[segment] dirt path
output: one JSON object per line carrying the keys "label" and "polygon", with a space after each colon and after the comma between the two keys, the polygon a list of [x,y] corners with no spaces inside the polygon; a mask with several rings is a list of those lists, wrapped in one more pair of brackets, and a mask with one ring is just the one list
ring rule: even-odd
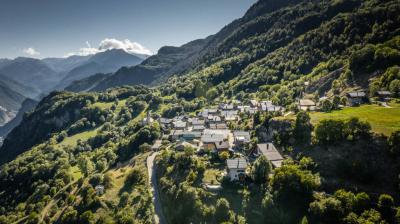
{"label": "dirt path", "polygon": [[157,184],[156,174],[154,166],[154,161],[155,157],[159,154],[156,152],[152,154],[147,158],[147,166],[149,178],[149,183],[151,187],[152,194],[152,198],[155,210],[154,220],[156,224],[167,224],[166,220],[163,213],[159,194]]}

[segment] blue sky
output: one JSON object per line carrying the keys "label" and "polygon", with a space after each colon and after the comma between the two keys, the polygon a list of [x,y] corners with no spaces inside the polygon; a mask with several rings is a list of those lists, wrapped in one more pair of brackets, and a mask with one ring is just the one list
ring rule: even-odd
{"label": "blue sky", "polygon": [[146,52],[146,50],[156,53],[161,46],[168,45],[178,46],[195,39],[202,38],[215,33],[233,20],[242,16],[246,11],[257,0],[0,0],[0,58],[13,58],[19,56],[29,56],[41,58],[48,57],[62,57],[68,54],[84,54],[99,47],[100,43],[102,48],[111,48],[115,46],[122,46],[133,50]]}

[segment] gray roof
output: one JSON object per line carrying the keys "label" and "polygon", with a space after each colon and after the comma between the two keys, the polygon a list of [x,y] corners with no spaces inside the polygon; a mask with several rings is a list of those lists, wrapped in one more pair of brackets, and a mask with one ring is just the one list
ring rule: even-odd
{"label": "gray roof", "polygon": [[201,132],[191,131],[185,131],[180,135],[184,136],[188,136],[200,138],[202,135],[202,133]]}
{"label": "gray roof", "polygon": [[160,118],[160,123],[167,124],[171,123],[172,121],[172,119],[164,118]]}
{"label": "gray roof", "polygon": [[210,135],[204,135],[201,137],[201,141],[204,143],[212,143],[219,142],[224,140],[224,136],[219,134],[214,134]]}
{"label": "gray roof", "polygon": [[229,149],[229,142],[225,141],[218,141],[220,142],[215,142],[215,147],[218,149]]}
{"label": "gray roof", "polygon": [[250,140],[250,133],[247,131],[234,131],[233,133],[234,137],[244,137],[249,140]]}
{"label": "gray roof", "polygon": [[186,122],[181,121],[177,121],[173,123],[175,128],[185,128],[186,126]]}
{"label": "gray roof", "polygon": [[193,125],[193,126],[192,130],[204,130],[205,128],[205,126],[203,125]]}
{"label": "gray roof", "polygon": [[389,91],[378,91],[377,94],[383,96],[390,96],[391,94],[391,92]]}
{"label": "gray roof", "polygon": [[227,159],[227,167],[230,169],[246,169],[247,167],[247,161],[243,158],[237,158],[233,159]]}
{"label": "gray roof", "polygon": [[258,149],[259,149],[264,156],[270,161],[277,161],[282,160],[284,159],[272,143],[266,143],[262,144],[257,144]]}
{"label": "gray roof", "polygon": [[299,101],[299,105],[302,106],[314,106],[317,104],[313,101],[308,99],[302,99]]}
{"label": "gray roof", "polygon": [[354,98],[361,97],[365,97],[366,95],[366,93],[362,91],[357,91],[359,92],[349,92],[348,95],[349,97]]}

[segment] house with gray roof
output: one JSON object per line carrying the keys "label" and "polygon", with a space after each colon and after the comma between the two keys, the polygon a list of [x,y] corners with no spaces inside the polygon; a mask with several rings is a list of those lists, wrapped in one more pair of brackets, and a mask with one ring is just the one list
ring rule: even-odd
{"label": "house with gray roof", "polygon": [[280,168],[284,159],[282,156],[272,143],[264,143],[262,144],[257,144],[256,155],[263,155],[268,159],[266,160],[270,161],[274,168]]}
{"label": "house with gray roof", "polygon": [[237,158],[233,159],[227,159],[226,164],[227,162],[227,173],[231,181],[242,181],[245,179],[246,175],[246,171],[248,164],[245,158]]}
{"label": "house with gray roof", "polygon": [[363,91],[358,91],[354,92],[351,92],[347,93],[347,101],[350,107],[351,106],[356,106],[365,103],[367,100],[367,96],[365,92]]}

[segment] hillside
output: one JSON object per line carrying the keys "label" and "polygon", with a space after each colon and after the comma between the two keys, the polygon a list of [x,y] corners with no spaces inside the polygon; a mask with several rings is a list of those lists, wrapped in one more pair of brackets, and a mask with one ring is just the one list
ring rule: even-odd
{"label": "hillside", "polygon": [[[395,0],[260,0],[251,7],[243,17],[232,22],[216,34],[178,47],[164,47],[137,66],[122,68],[111,74],[98,74],[73,82],[66,89],[82,93],[60,91],[52,92],[41,100],[33,111],[23,116],[22,122],[8,134],[0,151],[0,223],[156,223],[155,216],[161,213],[168,223],[277,223],[322,223],[331,224],[398,223],[400,215],[399,181],[400,165],[400,126],[399,122],[400,72],[400,2]],[[346,93],[359,90],[365,91],[365,105],[350,107]],[[312,112],[302,111],[298,101],[302,97],[318,102],[318,108],[325,111]],[[390,90],[390,100],[377,95],[379,90]],[[147,158],[154,158],[154,170],[148,163]]]}

